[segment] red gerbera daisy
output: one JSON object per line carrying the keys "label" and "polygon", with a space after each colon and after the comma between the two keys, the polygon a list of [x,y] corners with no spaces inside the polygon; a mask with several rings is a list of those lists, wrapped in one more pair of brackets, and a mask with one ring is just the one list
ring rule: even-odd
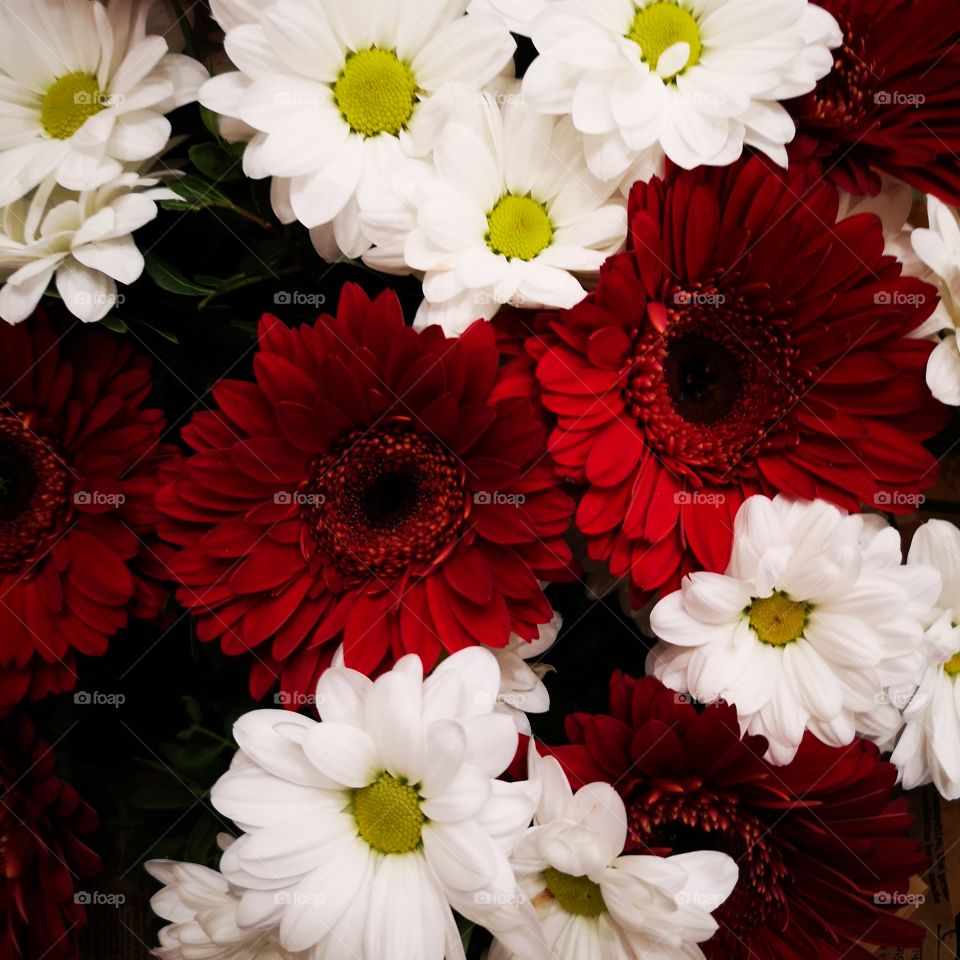
{"label": "red gerbera daisy", "polygon": [[960,110],[957,105],[956,85],[960,70],[960,23],[952,0],[818,0],[837,19],[844,34],[844,45],[835,52],[835,68],[812,92],[789,105],[797,122],[798,135],[791,149],[792,161],[815,158],[828,178],[849,192],[877,194],[881,186],[878,171],[886,172],[949,203],[960,204],[960,170],[955,159],[960,150]]}
{"label": "red gerbera daisy", "polygon": [[531,640],[553,614],[537,580],[561,578],[571,562],[564,538],[573,503],[559,489],[545,449],[545,432],[529,401],[500,376],[493,328],[481,322],[453,341],[434,326],[419,334],[405,326],[397,297],[387,293],[371,303],[357,286],[344,288],[338,315],[292,331],[271,315],[262,318],[254,383],[223,381],[212,390],[220,410],[196,415],[183,436],[196,453],[184,461],[177,478],[163,489],[157,502],[168,520],[160,531],[182,548],[172,566],[180,601],[196,614],[200,639],[220,638],[226,654],[257,650],[250,690],[260,698],[280,674],[285,693],[308,694],[342,634],[346,664],[369,674],[403,653],[418,653],[429,670],[441,653],[473,644],[505,646],[512,632]]}
{"label": "red gerbera daisy", "polygon": [[908,890],[910,876],[927,866],[918,844],[906,835],[913,818],[906,811],[906,800],[891,800],[897,769],[881,759],[876,746],[859,739],[842,748],[829,747],[808,734],[791,765],[777,767],[763,761],[767,740],[753,735],[741,740],[735,707],[721,704],[699,711],[652,677],[634,680],[616,672],[611,681],[611,716],[573,715],[566,720],[571,745],[551,748],[576,786],[597,780],[611,782],[626,801],[629,851],[665,855],[709,848],[727,853],[739,863],[740,877],[732,896],[713,914],[721,929],[701,948],[710,960],[868,960],[872,955],[857,943],[912,946],[923,940],[921,928],[894,915],[898,895]]}
{"label": "red gerbera daisy", "polygon": [[920,441],[936,432],[946,413],[925,388],[924,371],[932,345],[907,337],[936,307],[937,291],[917,279],[901,277],[901,264],[885,255],[880,220],[865,214],[836,223],[838,194],[824,182],[804,193],[801,173],[782,174],[756,159],[729,167],[669,172],[666,182],[637,183],[630,196],[630,247],[604,264],[597,290],[578,306],[554,315],[549,336],[531,339],[544,406],[557,417],[549,448],[562,472],[587,485],[576,516],[592,559],[608,562],[615,577],[630,576],[639,593],[677,589],[682,575],[695,569],[723,570],[729,558],[734,515],[746,496],[782,492],[806,499],[824,498],[852,511],[865,502],[908,511],[920,487],[933,482],[936,462]]}
{"label": "red gerbera daisy", "polygon": [[158,612],[163,592],[130,567],[148,554],[142,539],[151,527],[163,417],[160,410],[140,409],[151,388],[148,362],[105,332],[78,326],[54,327],[40,313],[19,327],[0,324],[0,715],[23,698],[34,699],[73,688],[75,681],[75,653],[102,655],[110,637],[126,624],[129,612],[148,617]]}
{"label": "red gerbera daisy", "polygon": [[53,750],[39,738],[27,717],[18,717],[0,725],[0,960],[76,960],[78,935],[85,922],[85,909],[75,898],[78,878],[92,876],[100,870],[100,858],[79,839],[97,827],[95,812],[82,801],[74,789],[55,774]]}

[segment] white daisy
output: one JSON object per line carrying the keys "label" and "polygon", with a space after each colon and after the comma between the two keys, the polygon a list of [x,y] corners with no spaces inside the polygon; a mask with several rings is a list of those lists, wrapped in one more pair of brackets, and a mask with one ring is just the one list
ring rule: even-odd
{"label": "white daisy", "polygon": [[500,667],[501,680],[495,710],[512,717],[520,733],[531,736],[531,728],[527,713],[546,713],[549,709],[549,694],[541,678],[554,668],[539,662],[531,664],[527,661],[541,657],[555,642],[563,620],[555,610],[551,622],[539,626],[539,637],[533,641],[527,641],[513,634],[505,648],[490,648]]}
{"label": "white daisy", "polygon": [[102,319],[117,303],[117,282],[130,285],[143,271],[144,259],[130,234],[157,216],[159,200],[180,198],[173,190],[160,186],[157,176],[144,176],[130,169],[98,188],[77,193],[59,186],[53,173],[31,193],[0,210],[0,317],[12,324],[28,318],[55,276],[57,290],[70,312],[87,323]]}
{"label": "white daisy", "polygon": [[470,13],[491,13],[501,18],[511,31],[520,35],[529,36],[531,25],[539,13],[549,5],[550,0],[470,0],[468,7]]}
{"label": "white daisy", "polygon": [[[531,111],[519,96],[484,94],[479,98],[469,122],[451,122],[435,152],[433,165],[418,179],[411,179],[416,225],[406,238],[402,257],[410,267],[423,273],[424,301],[414,322],[418,329],[437,322],[450,335],[458,335],[477,318],[491,318],[505,303],[526,307],[571,307],[587,295],[577,274],[595,275],[606,258],[623,244],[626,233],[626,210],[615,183],[602,183],[590,174],[583,162],[582,139],[568,118],[556,119]],[[388,248],[391,240],[374,231],[379,243]]]}
{"label": "white daisy", "polygon": [[806,0],[602,0],[587,4],[571,0],[551,0],[532,22],[531,35],[539,54],[526,73],[522,88],[535,107],[551,114],[569,114],[584,136],[589,167],[600,179],[625,178],[626,184],[659,173],[664,154],[682,167],[729,164],[740,156],[745,145],[754,146],[785,167],[788,161],[785,146],[795,136],[794,122],[779,101],[809,92],[834,64],[831,48],[842,44],[842,33],[832,15]]}
{"label": "white daisy", "polygon": [[943,403],[953,406],[960,406],[960,348],[957,337],[960,326],[960,219],[957,212],[933,196],[927,196],[928,228],[916,228],[911,235],[913,249],[919,259],[930,271],[925,278],[936,284],[941,298],[940,303],[923,330],[939,341],[928,363],[927,382],[934,396]]}
{"label": "white daisy", "polygon": [[941,578],[931,566],[901,564],[900,534],[874,515],[850,515],[827,503],[754,496],[746,501],[736,516],[732,556],[725,574],[699,572],[686,577],[680,590],[661,600],[651,614],[651,625],[662,641],[648,655],[647,669],[667,685],[708,703],[721,699],[736,705],[742,732],[763,735],[769,740],[768,759],[781,765],[792,761],[806,729],[831,746],[851,743],[860,723],[876,735],[888,725],[873,714],[892,710],[886,689],[916,680],[922,667],[921,620],[936,600]]}
{"label": "white daisy", "polygon": [[[695,960],[704,956],[697,944],[710,938],[718,927],[711,913],[725,901],[736,885],[739,868],[727,854],[713,851],[694,852],[665,858],[643,855],[621,856],[627,837],[627,817],[623,801],[609,783],[589,783],[574,794],[559,764],[553,757],[539,758],[532,743],[529,756],[531,778],[542,784],[542,797],[533,825],[518,843],[512,859],[524,892],[537,909],[553,960]],[[521,960],[499,941],[491,951],[490,960]]]}
{"label": "white daisy", "polygon": [[151,952],[162,960],[308,960],[305,953],[292,954],[282,950],[275,929],[241,929],[237,922],[239,895],[220,873],[200,865],[163,860],[155,860],[145,863],[145,869],[165,886],[151,898],[151,907],[158,916],[170,922],[159,931],[160,946]]}
{"label": "white daisy", "polygon": [[382,199],[384,172],[408,156],[427,156],[452,110],[458,85],[477,92],[509,64],[516,45],[502,21],[491,15],[464,15],[468,0],[315,0],[274,0],[256,8],[233,0],[219,0],[214,9],[226,31],[226,50],[238,70],[211,79],[201,90],[200,99],[207,108],[256,130],[244,153],[244,171],[252,178],[278,177],[274,199],[279,217],[293,217],[316,231],[313,242],[330,258],[361,255],[371,245],[360,229],[359,212]]}
{"label": "white daisy", "polygon": [[53,174],[63,188],[89,191],[119,176],[127,163],[143,161],[164,151],[172,131],[165,114],[195,99],[198,88],[208,74],[198,62],[186,56],[169,52],[165,38],[146,33],[146,21],[153,3],[113,0],[106,5],[98,0],[6,0],[0,8],[0,206],[7,206]]}
{"label": "white daisy", "polygon": [[345,667],[328,668],[317,686],[317,704],[323,723],[284,711],[255,711],[240,718],[233,731],[241,749],[230,771],[215,784],[211,796],[214,806],[246,831],[224,854],[220,867],[227,880],[243,890],[237,916],[241,929],[279,925],[279,940],[286,951],[313,950],[312,957],[342,956],[365,960],[455,960],[464,956],[452,909],[489,928],[531,959],[544,955],[532,906],[517,903],[517,884],[506,855],[530,821],[537,799],[534,786],[494,780],[512,761],[519,740],[512,718],[493,712],[500,681],[496,659],[486,650],[474,648],[450,656],[424,682],[420,658],[408,655],[375,681]]}
{"label": "white daisy", "polygon": [[903,713],[904,729],[890,760],[898,767],[903,785],[907,790],[931,782],[948,801],[960,798],[960,685],[956,682],[960,672],[960,531],[950,522],[931,519],[916,531],[908,556],[908,564],[927,564],[939,570],[943,580],[942,590],[928,621],[928,628],[924,636],[925,668],[917,685],[899,690],[904,707]]}

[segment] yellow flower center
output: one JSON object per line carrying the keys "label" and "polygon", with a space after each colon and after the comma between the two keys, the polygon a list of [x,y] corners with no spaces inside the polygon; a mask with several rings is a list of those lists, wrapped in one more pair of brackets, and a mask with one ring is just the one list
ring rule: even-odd
{"label": "yellow flower center", "polygon": [[573,876],[550,867],[545,870],[543,875],[549,891],[567,913],[585,917],[596,918],[607,910],[599,885],[584,876]]}
{"label": "yellow flower center", "polygon": [[553,226],[544,205],[526,196],[508,195],[502,197],[488,216],[488,226],[487,243],[493,251],[510,259],[531,260],[549,246],[553,237]]}
{"label": "yellow flower center", "polygon": [[655,71],[661,55],[676,43],[685,42],[690,47],[687,63],[678,71],[665,79],[672,79],[690,67],[698,64],[702,50],[699,28],[696,20],[690,12],[676,3],[666,0],[638,9],[626,36],[640,47],[641,58]]}
{"label": "yellow flower center", "polygon": [[383,133],[395,135],[410,121],[416,102],[417,83],[409,66],[401,61],[394,52],[373,47],[350,55],[333,89],[335,102],[347,123],[354,132],[366,137],[371,137]]}
{"label": "yellow flower center", "polygon": [[957,676],[960,672],[960,652],[957,652],[945,663],[943,669],[946,674],[952,677]]}
{"label": "yellow flower center", "polygon": [[806,603],[793,600],[785,593],[777,592],[768,597],[754,599],[747,609],[750,625],[761,642],[774,646],[783,646],[802,637],[811,607]]}
{"label": "yellow flower center", "polygon": [[355,791],[353,799],[353,812],[361,837],[374,849],[384,854],[399,854],[411,852],[420,845],[422,828],[425,818],[420,806],[420,798],[416,788],[384,772],[375,782]]}
{"label": "yellow flower center", "polygon": [[40,114],[41,124],[48,135],[57,139],[68,139],[79,129],[88,118],[98,113],[105,108],[104,96],[97,83],[96,77],[91,74],[83,72],[75,72],[59,78],[48,88],[41,103]]}

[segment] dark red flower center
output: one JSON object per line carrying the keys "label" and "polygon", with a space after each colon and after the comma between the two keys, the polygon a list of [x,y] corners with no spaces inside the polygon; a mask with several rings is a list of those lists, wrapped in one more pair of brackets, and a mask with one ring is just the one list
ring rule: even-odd
{"label": "dark red flower center", "polygon": [[767,447],[782,442],[787,426],[783,418],[797,399],[802,380],[793,364],[797,351],[791,348],[784,321],[712,286],[675,290],[666,306],[667,325],[663,333],[649,325],[633,332],[634,347],[624,372],[624,399],[628,413],[637,419],[649,444],[671,469],[704,482],[730,482],[736,475],[749,472],[756,455]]}
{"label": "dark red flower center", "polygon": [[879,78],[863,37],[847,27],[844,32],[844,45],[834,52],[835,59],[832,71],[818,83],[811,95],[811,108],[808,113],[807,122],[813,129],[820,125],[826,128],[841,128],[854,131],[863,129],[869,118],[876,115],[876,106],[884,104],[887,94],[877,90]]}
{"label": "dark red flower center", "polygon": [[408,571],[420,575],[449,554],[469,510],[461,462],[434,437],[417,432],[411,421],[397,419],[368,431],[354,431],[340,439],[332,450],[315,461],[305,500],[305,516],[320,554],[343,576],[351,581],[395,578]]}
{"label": "dark red flower center", "polygon": [[36,434],[25,424],[24,419],[12,413],[0,413],[0,570],[14,570],[42,552],[64,528],[70,511],[69,496],[70,482],[69,473],[61,458],[46,439]]}
{"label": "dark red flower center", "polygon": [[664,856],[703,850],[715,850],[728,854],[738,863],[739,880],[730,897],[713,913],[721,928],[711,941],[711,956],[739,956],[753,931],[770,921],[786,917],[787,901],[784,885],[788,872],[780,852],[770,841],[768,827],[756,816],[738,804],[736,798],[701,788],[690,792],[668,793],[652,790],[628,803],[628,849],[653,851]]}

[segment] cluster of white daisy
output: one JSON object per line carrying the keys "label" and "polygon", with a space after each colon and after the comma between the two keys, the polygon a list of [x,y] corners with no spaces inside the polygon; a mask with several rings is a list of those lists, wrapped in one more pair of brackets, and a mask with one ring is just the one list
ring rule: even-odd
{"label": "cluster of white daisy", "polygon": [[321,722],[288,711],[258,710],[241,717],[233,731],[240,748],[229,771],[215,784],[210,798],[218,811],[235,822],[242,835],[224,845],[219,872],[196,865],[154,860],[147,869],[165,885],[153,898],[154,911],[166,921],[157,955],[168,960],[383,960],[462,960],[465,956],[458,917],[494,933],[491,960],[581,960],[586,957],[632,960],[642,957],[703,958],[698,946],[718,929],[711,914],[731,894],[739,869],[727,854],[705,851],[669,857],[622,855],[628,836],[624,803],[610,784],[592,783],[574,793],[554,758],[541,759],[530,743],[527,780],[499,780],[519,748],[516,721],[496,708],[505,684],[495,656],[474,647],[447,658],[424,680],[420,658],[408,655],[376,680],[334,664],[318,681],[316,700]]}
{"label": "cluster of white daisy", "polygon": [[777,764],[791,763],[804,736],[810,734],[831,746],[844,746],[860,734],[890,751],[906,788],[932,782],[948,800],[960,797],[960,614],[960,531],[947,521],[929,520],[916,533],[904,564],[899,532],[876,514],[852,515],[827,503],[755,496],[746,501],[736,516],[732,556],[725,573],[696,572],[685,578],[681,589],[661,599],[651,611],[650,626],[660,640],[648,655],[647,672],[702,702],[724,701],[735,705],[743,733],[763,735],[769,743],[768,759]]}
{"label": "cluster of white daisy", "polygon": [[154,159],[167,148],[172,130],[166,114],[194,99],[208,72],[195,60],[172,50],[164,34],[176,34],[176,18],[151,0],[7,0],[0,9],[0,277],[0,317],[13,324],[28,318],[52,281],[69,310],[83,321],[101,320],[117,302],[117,283],[129,284],[142,274],[144,261],[130,235],[157,215],[157,201],[178,196],[161,185]]}
{"label": "cluster of white daisy", "polygon": [[[305,224],[319,253],[329,261],[362,257],[373,269],[421,276],[425,298],[416,324],[440,323],[451,335],[506,305],[568,308],[583,298],[604,259],[623,245],[626,233],[625,194],[634,181],[661,171],[665,157],[685,167],[733,162],[751,145],[785,167],[795,125],[780,101],[807,93],[830,71],[842,33],[832,16],[808,0],[703,3],[699,0],[599,0],[590,4],[556,0],[274,0],[256,5],[243,0],[212,0],[213,13],[226,33],[225,50],[237,70],[214,77],[201,89],[200,102],[221,116],[224,137],[245,142],[244,170],[250,178],[272,178],[272,204],[279,219]],[[514,79],[512,32],[532,38],[537,54],[521,82]]]}

